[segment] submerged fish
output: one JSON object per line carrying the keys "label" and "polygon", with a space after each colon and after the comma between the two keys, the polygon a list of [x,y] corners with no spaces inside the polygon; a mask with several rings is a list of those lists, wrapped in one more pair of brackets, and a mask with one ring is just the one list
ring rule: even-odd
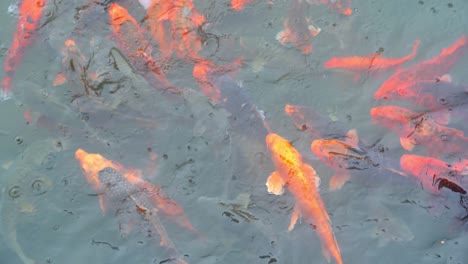
{"label": "submerged fish", "polygon": [[303,217],[306,222],[314,228],[320,240],[323,254],[328,262],[332,258],[339,264],[343,264],[339,246],[332,229],[330,218],[325,208],[324,204],[318,191],[318,187],[320,179],[314,169],[308,164],[303,162],[301,154],[293,147],[289,141],[274,133],[270,133],[266,138],[266,144],[272,155],[272,159],[275,165],[275,170],[269,177],[266,184],[269,192],[278,195],[283,194],[283,186],[286,186],[290,192],[294,195],[296,202],[288,231],[292,230],[300,215]]}
{"label": "submerged fish", "polygon": [[47,139],[32,143],[18,158],[12,166],[6,177],[6,182],[2,191],[2,206],[0,214],[1,220],[1,230],[8,246],[17,254],[24,264],[32,264],[36,262],[26,255],[18,241],[17,234],[17,224],[21,214],[28,213],[33,213],[35,209],[34,205],[43,197],[39,197],[48,192],[52,187],[52,182],[46,175],[45,170],[49,170],[53,168],[57,153],[62,150],[62,146],[60,142],[52,139]]}

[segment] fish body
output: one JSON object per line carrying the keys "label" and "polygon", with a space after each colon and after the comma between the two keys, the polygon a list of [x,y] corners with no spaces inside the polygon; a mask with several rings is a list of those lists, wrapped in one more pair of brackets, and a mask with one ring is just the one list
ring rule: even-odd
{"label": "fish body", "polygon": [[[417,178],[425,189],[433,193],[439,193],[441,188],[447,188],[457,193],[466,194],[466,186],[462,186],[463,174],[463,168],[452,165],[440,160],[434,158],[415,155],[405,154],[400,159],[400,165],[403,171]],[[465,165],[467,161],[465,160]]]}
{"label": "fish body", "polygon": [[412,52],[409,54],[401,58],[384,58],[381,53],[370,54],[362,57],[355,56],[351,57],[335,57],[331,59],[324,64],[324,68],[329,69],[342,69],[354,72],[371,71],[375,71],[387,69],[396,67],[412,59],[416,56],[418,47],[420,43],[419,40],[414,43]]}
{"label": "fish body", "polygon": [[285,29],[277,34],[276,39],[283,45],[291,42],[305,54],[310,54],[313,50],[312,42],[312,38],[317,35],[321,30],[309,24],[308,20],[305,15],[304,5],[302,0],[292,0],[290,8],[288,14],[288,18],[284,22]]}
{"label": "fish body", "polygon": [[157,88],[161,88],[160,84],[164,85],[163,90],[169,89],[175,92],[181,92],[176,88],[172,87],[167,80],[165,75],[160,66],[152,56],[152,45],[146,38],[143,30],[138,23],[129,13],[126,9],[114,2],[109,8],[110,25],[111,25],[113,36],[118,45],[120,50],[125,54],[138,74],[142,74],[148,82]]}
{"label": "fish body", "polygon": [[420,82],[407,88],[411,91],[399,99],[407,101],[419,106],[423,107],[425,112],[430,112],[436,121],[441,124],[449,124],[452,115],[461,116],[461,118],[465,118],[462,112],[464,108],[468,103],[468,86],[458,85],[445,81],[432,81],[430,82]]}
{"label": "fish body", "polygon": [[148,9],[146,22],[154,40],[160,47],[161,57],[164,59],[169,57],[174,49],[179,58],[195,61],[202,59],[198,54],[202,48],[201,38],[198,35],[198,29],[205,21],[205,17],[198,12],[191,0],[165,1],[158,1],[154,0]]}
{"label": "fish body", "polygon": [[349,135],[346,141],[343,141],[335,139],[320,139],[314,140],[311,144],[311,150],[324,164],[333,169],[335,173],[330,180],[330,189],[333,190],[339,189],[350,179],[350,170],[365,170],[369,168],[379,166],[379,163],[374,162],[367,154],[367,151],[359,149],[358,145],[359,139],[355,130],[350,130]]}
{"label": "fish body", "polygon": [[62,148],[58,141],[49,139],[34,142],[28,146],[11,167],[2,185],[2,203],[0,215],[1,226],[1,230],[6,243],[18,256],[24,264],[32,264],[37,262],[27,256],[18,241],[17,234],[17,223],[23,218],[24,214],[32,214],[35,210],[35,204],[41,199],[43,194],[47,193],[52,187],[52,182],[46,175],[46,171],[54,168],[56,155]]}
{"label": "fish body", "polygon": [[[160,236],[160,245],[165,247],[173,253],[177,252],[175,248],[159,218],[159,214],[167,215],[172,219],[177,219],[176,223],[194,232],[197,232],[190,223],[183,210],[176,202],[171,199],[166,197],[160,188],[142,179],[139,171],[131,168],[127,168],[117,162],[109,160],[98,154],[90,154],[79,148],[75,153],[76,160],[78,160],[88,182],[95,191],[99,193],[101,211],[106,212],[110,207],[118,211],[125,209],[130,206],[135,208],[130,210],[131,215],[139,214],[146,220],[151,223],[151,226],[157,231]],[[179,263],[185,263],[185,261],[178,259]]]}
{"label": "fish body", "polygon": [[407,96],[412,91],[408,88],[422,81],[434,81],[450,71],[453,67],[463,56],[468,46],[468,36],[462,36],[457,42],[447,48],[443,49],[439,55],[433,58],[414,65],[404,69],[399,69],[388,79],[383,83],[379,89],[375,92],[374,97],[376,99],[396,99]]}
{"label": "fish body", "polygon": [[289,141],[274,133],[270,133],[266,138],[266,144],[271,153],[276,170],[269,177],[267,181],[268,191],[275,194],[282,194],[284,184],[295,197],[296,203],[289,230],[292,230],[300,214],[309,224],[313,226],[321,242],[323,254],[329,262],[331,256],[338,264],[342,264],[341,253],[330,223],[330,219],[322,200],[318,191],[319,178],[315,171],[310,165],[303,163],[301,154],[293,147]]}
{"label": "fish body", "polygon": [[2,94],[0,94],[0,98],[6,99],[11,96],[10,94],[13,88],[12,82],[16,71],[27,49],[34,40],[35,30],[37,32],[42,15],[43,10],[47,3],[47,0],[23,0],[19,9],[19,18],[13,40],[5,59],[4,66],[6,74],[2,82]]}
{"label": "fish body", "polygon": [[417,113],[401,107],[393,106],[380,106],[371,109],[371,118],[377,123],[391,130],[400,136],[401,146],[407,150],[412,150],[417,144],[425,147],[426,151],[429,156],[439,158],[443,155],[455,155],[465,160],[468,156],[468,139],[464,136],[463,131],[439,125],[429,116]]}
{"label": "fish body", "polygon": [[233,10],[237,10],[238,11],[244,9],[244,7],[245,5],[250,3],[254,1],[255,0],[231,0],[231,6]]}

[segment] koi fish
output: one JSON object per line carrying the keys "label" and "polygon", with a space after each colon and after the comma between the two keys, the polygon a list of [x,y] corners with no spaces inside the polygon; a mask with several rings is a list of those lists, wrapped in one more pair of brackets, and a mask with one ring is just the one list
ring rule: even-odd
{"label": "koi fish", "polygon": [[0,99],[8,99],[13,88],[12,83],[16,70],[22,59],[26,50],[34,40],[35,31],[38,30],[40,20],[42,16],[43,10],[47,3],[47,0],[23,0],[19,9],[19,19],[13,39],[13,42],[10,47],[5,59],[4,66],[6,74],[2,82],[2,92],[0,95]]}
{"label": "koi fish", "polygon": [[292,0],[290,8],[288,14],[288,18],[284,22],[285,30],[281,31],[276,35],[276,39],[283,45],[291,42],[295,44],[304,54],[308,54],[312,53],[313,48],[311,42],[312,38],[318,35],[321,29],[314,26],[310,24],[309,20],[305,16],[303,2],[303,0]]}
{"label": "koi fish", "polygon": [[440,160],[434,158],[415,155],[405,154],[400,159],[401,168],[406,172],[416,177],[421,183],[424,188],[434,193],[439,193],[440,189],[445,188],[452,190],[454,192],[462,194],[466,194],[466,190],[461,185],[462,171],[458,168]]}
{"label": "koi fish", "polygon": [[407,88],[409,91],[405,96],[400,98],[401,99],[423,107],[425,112],[430,112],[434,119],[439,123],[444,125],[449,123],[451,114],[457,114],[463,117],[463,108],[468,102],[468,86],[456,85],[446,81],[436,81],[432,82],[420,82]]}
{"label": "koi fish", "polygon": [[380,52],[378,52],[361,57],[356,56],[350,57],[335,57],[329,60],[324,64],[324,68],[329,69],[342,69],[351,71],[355,72],[366,71],[376,71],[396,67],[412,59],[416,56],[418,47],[420,43],[419,39],[413,45],[413,49],[411,53],[401,58],[384,58]]}
{"label": "koi fish", "polygon": [[[100,171],[107,167],[113,168],[123,175],[128,182],[138,187],[140,191],[149,192],[153,207],[166,217],[175,222],[180,226],[185,228],[194,233],[198,232],[191,224],[183,209],[173,200],[166,195],[161,188],[146,181],[141,178],[141,171],[134,169],[125,167],[117,162],[109,160],[98,154],[90,154],[79,148],[75,153],[75,158],[79,161],[88,183],[95,191],[99,192],[101,185],[98,177]],[[100,208],[104,214],[106,211],[106,207],[102,196],[99,194]]]}
{"label": "koi fish", "polygon": [[36,261],[27,256],[18,241],[17,234],[17,224],[23,219],[28,218],[27,215],[35,212],[37,204],[43,199],[42,195],[46,194],[52,187],[52,181],[46,175],[46,170],[54,168],[56,155],[62,150],[62,145],[59,141],[50,139],[44,139],[33,143],[26,148],[23,153],[15,162],[5,176],[6,182],[2,183],[2,204],[0,213],[1,231],[6,243],[16,254],[24,264],[34,264]]}
{"label": "koi fish", "polygon": [[272,155],[272,159],[276,169],[269,177],[266,184],[269,192],[278,195],[283,194],[283,186],[286,185],[288,189],[295,197],[296,203],[290,225],[288,229],[290,232],[293,228],[301,213],[309,225],[314,226],[322,245],[322,251],[328,262],[332,256],[337,264],[342,264],[340,249],[332,230],[329,216],[318,191],[318,187],[320,179],[313,168],[309,164],[303,163],[301,154],[293,147],[289,141],[274,133],[269,133],[266,138],[266,144]]}
{"label": "koi fish", "polygon": [[351,16],[353,12],[351,8],[351,1],[349,0],[305,0],[310,4],[325,4],[329,6],[329,8],[340,14],[347,16]]}
{"label": "koi fish", "polygon": [[177,252],[173,243],[169,238],[166,230],[162,224],[159,218],[157,209],[153,208],[152,203],[150,199],[152,195],[151,190],[145,189],[133,184],[129,181],[120,173],[112,167],[106,167],[98,172],[98,179],[100,184],[100,188],[103,192],[107,203],[113,204],[121,208],[123,204],[131,202],[135,203],[135,211],[139,214],[146,220],[150,222],[153,228],[157,231],[160,236],[160,245],[169,249],[173,255],[172,257],[176,257],[177,254],[178,263],[186,263]]}
{"label": "koi fish", "polygon": [[395,99],[407,96],[412,91],[407,87],[410,87],[421,81],[434,81],[451,70],[454,65],[460,60],[468,47],[468,40],[467,36],[462,36],[457,42],[447,48],[443,49],[439,55],[431,59],[422,62],[405,69],[399,69],[388,79],[383,83],[379,89],[375,92],[374,97],[376,99]]}
{"label": "koi fish", "polygon": [[172,86],[167,80],[158,63],[152,58],[152,46],[144,36],[144,32],[135,19],[129,14],[127,10],[116,3],[113,3],[109,8],[110,23],[113,33],[113,37],[116,41],[120,49],[127,57],[137,72],[143,75],[148,82],[157,88],[159,87],[158,82],[162,84],[166,90],[170,90],[174,93],[180,93],[179,89]]}
{"label": "koi fish", "polygon": [[310,107],[304,106],[293,105],[285,104],[285,112],[289,115],[293,122],[295,126],[298,130],[305,131],[311,136],[312,140],[319,139],[347,139],[347,130],[341,122],[331,120],[331,118],[321,113]]}
{"label": "koi fish", "polygon": [[468,157],[468,139],[464,136],[462,131],[452,128],[442,126],[436,123],[430,116],[417,113],[401,107],[393,106],[380,106],[371,109],[370,113],[373,121],[391,130],[400,136],[400,142],[403,148],[410,151],[417,145],[424,146],[429,156],[439,158],[442,154],[459,156],[465,159]]}
{"label": "koi fish", "polygon": [[356,169],[357,170],[364,170],[373,167],[379,166],[379,163],[374,162],[370,157],[366,155],[367,151],[358,148],[359,139],[355,130],[349,130],[347,140],[343,141],[335,139],[318,139],[313,141],[310,147],[312,152],[325,164],[334,170],[335,174],[330,179],[330,190],[336,190],[341,188],[350,178],[350,170]]}
{"label": "koi fish", "polygon": [[[201,38],[199,37],[197,28],[201,26],[205,21],[205,17],[198,12],[191,0],[165,1],[157,1],[155,0],[147,10],[148,15],[146,20],[149,30],[152,34],[153,40],[159,44],[163,58],[169,58],[173,48],[180,58],[198,61],[202,58],[198,55],[202,48]],[[170,28],[170,32],[166,31]]]}

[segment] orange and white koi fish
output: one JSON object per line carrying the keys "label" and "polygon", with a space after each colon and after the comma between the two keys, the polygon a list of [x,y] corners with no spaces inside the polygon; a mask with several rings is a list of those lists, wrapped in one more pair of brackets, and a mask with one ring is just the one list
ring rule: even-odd
{"label": "orange and white koi fish", "polygon": [[288,14],[288,18],[284,22],[285,29],[277,34],[276,39],[283,45],[291,42],[295,44],[304,54],[308,54],[312,53],[313,49],[312,42],[312,38],[318,35],[321,30],[318,28],[310,24],[309,19],[305,17],[304,7],[303,0],[292,0],[290,8]]}
{"label": "orange and white koi fish", "polygon": [[440,78],[451,70],[454,65],[461,59],[468,47],[468,36],[462,36],[457,42],[447,48],[443,49],[439,55],[431,59],[422,62],[405,69],[398,69],[389,79],[388,78],[374,94],[374,99],[398,99],[401,97],[408,96],[406,95],[412,91],[407,87],[409,87],[423,81],[434,81]]}
{"label": "orange and white koi fish", "polygon": [[[161,188],[146,181],[141,178],[141,171],[130,168],[127,168],[117,162],[109,160],[98,154],[90,154],[79,148],[75,153],[75,158],[78,160],[88,182],[95,191],[100,193],[99,198],[101,210],[105,213],[109,204],[120,201],[113,201],[114,195],[120,196],[125,195],[131,198],[135,205],[138,213],[149,213],[148,217],[152,217],[151,221],[155,221],[153,226],[160,235],[161,245],[170,249],[174,249],[173,245],[162,226],[159,222],[157,214],[162,214],[174,221],[179,225],[186,228],[194,233],[199,234],[197,230],[193,228],[188,218],[182,208],[173,200],[165,196]],[[110,189],[102,193],[107,184],[103,184],[102,177],[108,177],[104,178],[111,183],[119,193],[106,192],[112,190]],[[115,171],[110,174],[110,170]],[[105,172],[105,175],[100,175]]]}
{"label": "orange and white koi fish", "polygon": [[329,262],[331,257],[339,264],[343,263],[341,256],[340,250],[332,229],[329,216],[318,191],[319,178],[315,171],[309,164],[303,163],[301,154],[293,147],[289,141],[274,133],[269,133],[266,138],[266,144],[272,155],[272,159],[276,169],[269,177],[266,184],[269,192],[278,195],[283,193],[284,184],[296,199],[296,203],[290,225],[288,230],[292,230],[301,213],[308,223],[313,226],[321,242],[322,252]]}
{"label": "orange and white koi fish", "polygon": [[393,106],[380,106],[371,109],[370,113],[373,121],[391,130],[400,136],[400,141],[403,148],[407,150],[411,150],[417,145],[424,146],[428,155],[434,157],[439,158],[443,155],[457,155],[464,159],[468,159],[468,138],[464,136],[463,131],[439,125],[429,116],[417,113],[401,107]]}
{"label": "orange and white koi fish", "polygon": [[127,57],[138,74],[142,74],[148,82],[157,88],[160,86],[158,82],[163,85],[164,90],[170,90],[176,93],[181,93],[178,89],[173,87],[168,81],[164,73],[161,69],[159,64],[152,58],[152,46],[146,38],[143,30],[135,19],[129,14],[127,10],[114,2],[109,8],[110,23],[112,28],[113,36],[120,49]]}
{"label": "orange and white koi fish", "polygon": [[384,58],[380,52],[379,52],[361,57],[356,56],[350,57],[335,57],[331,59],[324,64],[324,68],[331,69],[342,69],[351,71],[355,72],[368,71],[376,71],[396,67],[412,59],[416,56],[418,47],[420,43],[419,39],[413,45],[413,49],[411,53],[401,58]]}
{"label": "orange and white koi fish", "polygon": [[19,9],[19,19],[13,39],[13,42],[10,47],[5,59],[4,66],[6,74],[2,82],[2,91],[0,95],[0,99],[8,99],[13,88],[12,83],[17,68],[22,59],[27,48],[33,42],[35,33],[38,29],[40,20],[42,16],[43,10],[47,3],[47,0],[23,0]]}
{"label": "orange and white koi fish", "polygon": [[[451,165],[435,158],[406,154],[400,158],[400,166],[405,172],[414,176],[419,180],[424,188],[434,193],[439,193],[440,188],[447,188],[457,193],[466,194],[466,190],[461,185],[461,179],[465,176],[461,174],[463,168],[457,167],[457,164]],[[465,165],[468,161],[468,160],[465,160]]]}

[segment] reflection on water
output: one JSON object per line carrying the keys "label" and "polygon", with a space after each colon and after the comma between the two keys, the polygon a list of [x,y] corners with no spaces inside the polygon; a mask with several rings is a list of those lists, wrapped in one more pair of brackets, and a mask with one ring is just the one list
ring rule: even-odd
{"label": "reflection on water", "polygon": [[[464,73],[468,70],[467,41],[468,4],[464,1],[431,2],[339,0],[335,1],[198,1],[184,0],[156,1],[24,0],[19,3],[12,0],[1,2],[0,55],[3,64],[0,138],[1,234],[4,242],[0,246],[3,263],[311,263],[427,263],[468,263],[466,252],[467,193],[467,87]],[[92,154],[82,155],[79,163],[74,156],[84,150]],[[284,138],[284,144],[274,144],[271,138]],[[88,158],[100,154],[101,163]]]}

